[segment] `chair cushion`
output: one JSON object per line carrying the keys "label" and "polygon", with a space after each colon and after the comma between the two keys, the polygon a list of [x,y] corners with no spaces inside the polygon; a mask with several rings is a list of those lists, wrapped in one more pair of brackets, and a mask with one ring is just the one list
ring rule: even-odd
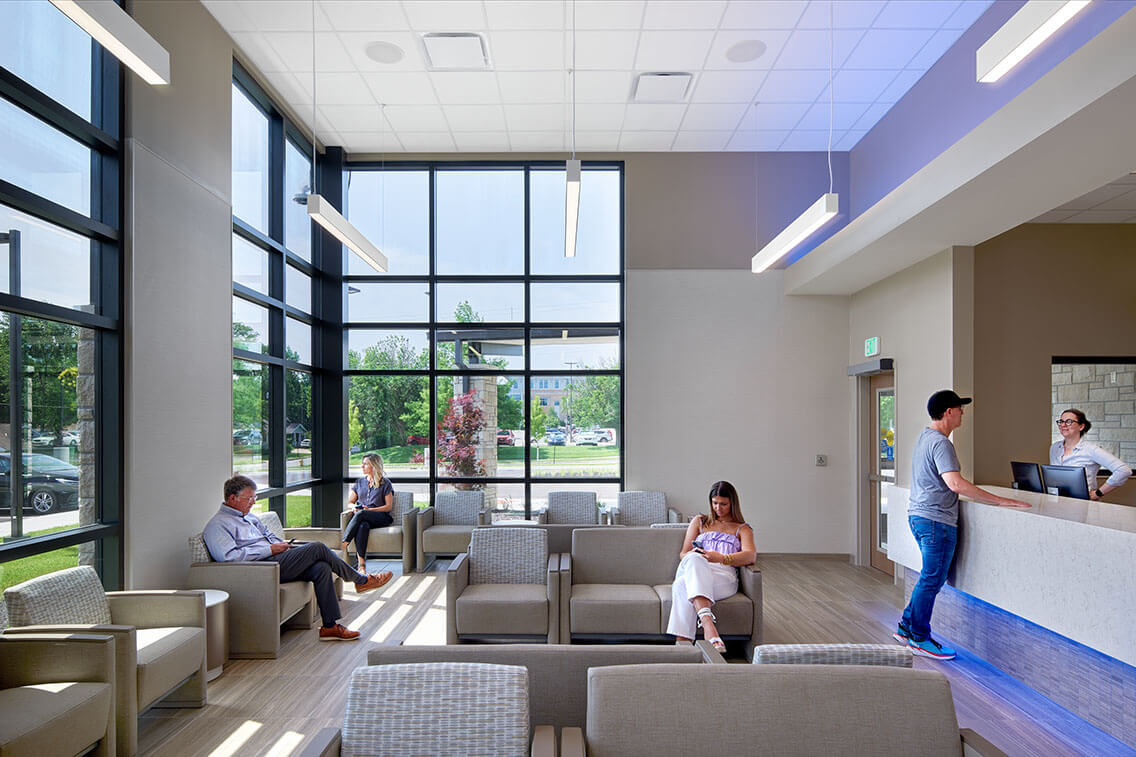
{"label": "chair cushion", "polygon": [[497,583],[534,584],[546,585],[548,567],[547,532],[537,528],[487,526],[472,531],[469,548],[469,580],[471,584]]}
{"label": "chair cushion", "polygon": [[[372,528],[369,534],[367,550],[369,554],[402,554],[403,544],[403,529],[401,525],[392,525],[381,528]],[[401,519],[396,519],[395,523],[401,523]]]}
{"label": "chair cushion", "polygon": [[5,590],[4,595],[7,605],[10,625],[14,627],[51,624],[108,624],[112,623],[110,610],[102,584],[95,570],[89,566],[79,566],[37,577]]}
{"label": "chair cushion", "polygon": [[437,493],[434,503],[435,513],[435,524],[444,525],[464,525],[477,526],[479,513],[483,508],[484,496],[482,491],[449,491]]}
{"label": "chair cushion", "polygon": [[205,655],[205,629],[190,627],[165,627],[161,628],[140,628],[136,630],[137,650],[137,692],[139,709],[145,708],[199,670]]}
{"label": "chair cushion", "polygon": [[549,523],[597,523],[599,519],[599,513],[596,503],[596,492],[574,491],[549,492],[548,497],[547,519]]}
{"label": "chair cushion", "polygon": [[280,584],[279,589],[280,617],[278,621],[282,623],[293,615],[314,598],[313,584],[308,581],[293,581]]}
{"label": "chair cushion", "polygon": [[200,532],[188,538],[188,546],[190,563],[206,563],[214,561],[204,541],[203,534]]}
{"label": "chair cushion", "polygon": [[105,736],[113,703],[111,687],[108,683],[83,682],[79,683],[47,683],[0,690],[0,753],[19,755],[71,755],[81,753]]}
{"label": "chair cushion", "polygon": [[657,529],[637,527],[578,529],[573,532],[572,551],[572,583],[623,583],[650,586],[674,581],[684,534],[676,529]]}
{"label": "chair cushion", "polygon": [[358,667],[350,676],[342,737],[341,755],[500,755],[518,757],[528,755],[529,725],[527,672],[525,667],[468,663],[433,663]]}
{"label": "chair cushion", "polygon": [[570,629],[572,633],[641,634],[660,634],[662,630],[660,623],[660,599],[650,586],[635,584],[579,584],[573,586],[570,601]]}
{"label": "chair cushion", "polygon": [[422,534],[423,552],[433,553],[459,554],[468,550],[471,532],[477,527],[469,525],[435,525],[424,530]]}
{"label": "chair cushion", "polygon": [[[751,637],[753,629],[753,601],[743,593],[739,592],[713,603],[713,612],[716,618],[715,625],[723,636],[738,636]],[[666,628],[671,609],[671,584],[661,584],[653,587],[654,591],[659,597],[663,630]]]}
{"label": "chair cushion", "polygon": [[474,584],[467,586],[456,601],[456,628],[458,634],[543,635],[548,633],[548,605],[546,584],[509,584]]}

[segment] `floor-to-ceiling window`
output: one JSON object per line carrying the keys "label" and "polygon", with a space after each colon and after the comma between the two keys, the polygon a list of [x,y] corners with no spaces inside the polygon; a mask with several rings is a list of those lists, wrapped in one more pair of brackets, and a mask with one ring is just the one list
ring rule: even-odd
{"label": "floor-to-ceiling window", "polygon": [[316,366],[313,333],[318,324],[313,314],[313,279],[319,275],[313,266],[312,227],[303,202],[312,180],[311,146],[244,71],[237,66],[232,89],[233,307],[233,398],[232,455],[234,471],[250,476],[258,485],[258,510],[270,508],[282,514],[288,526],[311,524],[311,487],[314,481],[313,459],[319,452],[313,407],[313,389]]}
{"label": "floor-to-ceiling window", "polygon": [[120,171],[121,71],[116,61],[50,3],[39,0],[0,1],[0,25],[6,41],[0,47],[0,589],[44,573],[81,564],[94,566],[112,589],[121,585],[121,502]]}
{"label": "floor-to-ceiling window", "polygon": [[549,490],[595,490],[601,504],[614,502],[622,481],[623,187],[621,163],[584,165],[576,256],[565,257],[565,172],[562,164],[546,163],[348,163],[343,190],[346,216],[389,258],[389,272],[379,273],[347,251],[343,289],[345,328],[344,367],[349,478],[361,476],[361,455],[377,451],[397,489],[413,491],[418,504],[428,503],[434,491],[458,488],[482,489],[497,518],[519,517],[544,506]]}

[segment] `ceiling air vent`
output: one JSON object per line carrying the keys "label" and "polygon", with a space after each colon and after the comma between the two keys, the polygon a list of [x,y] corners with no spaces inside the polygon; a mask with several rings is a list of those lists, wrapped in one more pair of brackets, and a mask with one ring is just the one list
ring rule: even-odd
{"label": "ceiling air vent", "polygon": [[684,101],[693,77],[689,72],[652,72],[640,74],[637,78],[632,98],[633,102],[642,103],[676,103]]}
{"label": "ceiling air vent", "polygon": [[422,34],[422,39],[428,64],[432,70],[449,71],[484,70],[490,68],[488,51],[485,41],[479,34],[466,32],[439,32]]}

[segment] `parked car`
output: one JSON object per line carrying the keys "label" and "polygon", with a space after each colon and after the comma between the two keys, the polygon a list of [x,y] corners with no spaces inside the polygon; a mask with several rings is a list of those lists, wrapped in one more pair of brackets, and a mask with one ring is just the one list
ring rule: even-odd
{"label": "parked car", "polygon": [[512,430],[502,429],[497,431],[497,446],[513,446],[515,443],[515,438]]}
{"label": "parked car", "polygon": [[606,428],[596,430],[598,441],[601,443],[610,443],[614,441],[614,429]]}
{"label": "parked car", "polygon": [[80,433],[77,431],[64,431],[62,437],[63,444],[70,446],[77,446],[80,441]]}
{"label": "parked car", "polygon": [[[78,494],[79,468],[49,455],[27,453],[22,456],[24,469],[23,479],[27,492],[25,506],[27,514],[47,514],[69,506],[77,506]],[[9,452],[0,455],[0,509],[11,509],[11,461]]]}
{"label": "parked car", "polygon": [[306,438],[300,441],[299,447],[307,449],[311,447],[311,442],[310,438]]}
{"label": "parked car", "polygon": [[598,432],[594,430],[586,430],[584,431],[577,432],[575,439],[576,444],[584,446],[593,445],[598,445],[599,441],[600,441]]}
{"label": "parked car", "polygon": [[55,444],[56,436],[53,432],[40,432],[33,436],[31,440],[32,444],[36,446],[51,446]]}
{"label": "parked car", "polygon": [[551,429],[546,432],[545,438],[548,444],[552,446],[562,446],[566,444],[567,438],[565,432],[559,429]]}

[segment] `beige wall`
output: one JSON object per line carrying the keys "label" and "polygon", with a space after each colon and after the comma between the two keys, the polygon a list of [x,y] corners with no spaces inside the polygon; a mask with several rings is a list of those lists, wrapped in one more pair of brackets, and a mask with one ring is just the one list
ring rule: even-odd
{"label": "beige wall", "polygon": [[[1052,427],[1050,366],[1052,356],[1136,356],[1136,291],[1131,267],[1136,259],[1136,225],[1025,224],[975,247],[975,391],[986,411],[976,416],[975,475],[978,483],[1008,483],[1010,460],[1046,461]],[[1108,499],[1136,504],[1136,483],[1130,483]]]}
{"label": "beige wall", "polygon": [[179,587],[184,585],[187,557],[186,536],[199,530],[220,502],[220,485],[230,473],[231,375],[230,138],[231,47],[228,37],[196,0],[137,0],[133,5],[134,18],[171,52],[172,84],[154,89],[129,74],[126,126],[125,387],[125,584],[127,588]]}

